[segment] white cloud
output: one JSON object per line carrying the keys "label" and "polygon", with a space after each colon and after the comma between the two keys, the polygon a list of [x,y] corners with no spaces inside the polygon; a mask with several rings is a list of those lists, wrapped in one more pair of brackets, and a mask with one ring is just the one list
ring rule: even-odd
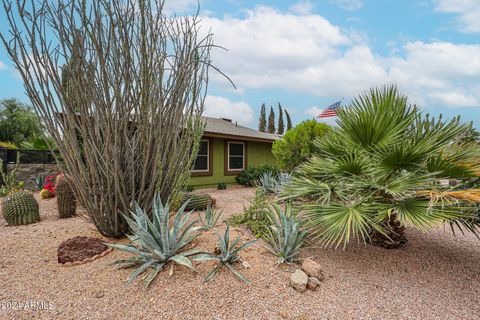
{"label": "white cloud", "polygon": [[[202,20],[208,28],[212,29],[217,44],[229,49],[229,51],[217,50],[213,53],[213,60],[216,66],[229,75],[240,89],[277,89],[308,93],[323,97],[349,98],[371,87],[389,83],[398,84],[401,90],[410,96],[412,102],[422,105],[463,106],[480,106],[480,44],[463,45],[444,42],[408,42],[389,56],[379,56],[374,53],[365,39],[356,31],[345,30],[316,14],[294,14],[290,11],[285,13],[269,7],[259,6],[247,12],[244,18],[234,18],[227,16],[222,19],[206,17]],[[219,81],[219,77],[212,75],[213,81]]]}
{"label": "white cloud", "polygon": [[205,111],[203,115],[218,118],[227,118],[242,125],[251,125],[254,119],[254,113],[253,109],[249,105],[249,104],[243,101],[238,102],[234,102],[224,97],[207,95],[205,102]]}
{"label": "white cloud", "polygon": [[330,2],[335,4],[341,8],[345,10],[351,11],[355,11],[358,10],[363,7],[363,0],[330,0]]}
{"label": "white cloud", "polygon": [[476,33],[480,32],[480,1],[476,0],[435,0],[436,4],[435,10],[438,12],[450,13],[458,15],[458,19],[460,30],[464,32],[471,33]]}
{"label": "white cloud", "polygon": [[289,8],[289,11],[296,14],[305,15],[310,14],[312,11],[314,6],[312,2],[310,1],[301,1],[303,2],[299,2],[293,5]]}
{"label": "white cloud", "polygon": [[408,43],[404,48],[405,58],[392,58],[386,63],[389,75],[389,81],[397,83],[415,100],[423,104],[436,104],[461,107],[470,106],[480,106],[480,92],[478,86],[480,78],[480,45],[461,45],[444,42],[425,43],[421,42]]}
{"label": "white cloud", "polygon": [[324,110],[318,107],[314,106],[306,110],[305,111],[304,113],[308,116],[313,117],[311,118],[315,118]]}
{"label": "white cloud", "polygon": [[5,62],[4,64],[1,60],[0,62],[0,70],[2,70],[6,69],[6,67]]}

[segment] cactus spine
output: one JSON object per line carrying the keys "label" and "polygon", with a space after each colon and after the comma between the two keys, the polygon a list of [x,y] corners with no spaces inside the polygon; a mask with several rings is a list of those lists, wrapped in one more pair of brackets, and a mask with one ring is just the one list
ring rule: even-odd
{"label": "cactus spine", "polygon": [[76,202],[74,194],[72,189],[70,185],[71,181],[67,176],[62,175],[57,178],[56,189],[57,203],[59,215],[60,218],[69,218],[75,215],[76,209]]}
{"label": "cactus spine", "polygon": [[36,222],[40,220],[39,211],[39,207],[38,203],[31,193],[23,191],[19,191],[14,193],[6,198],[3,203],[2,212],[5,219],[9,225],[21,225],[30,224]]}

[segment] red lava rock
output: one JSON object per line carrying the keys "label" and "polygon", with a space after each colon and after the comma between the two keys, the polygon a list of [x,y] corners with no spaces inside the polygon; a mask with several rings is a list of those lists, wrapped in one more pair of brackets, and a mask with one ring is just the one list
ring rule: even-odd
{"label": "red lava rock", "polygon": [[102,253],[108,249],[108,246],[105,245],[101,239],[89,237],[82,236],[78,236],[62,242],[58,248],[58,262],[62,264],[68,263],[81,262]]}

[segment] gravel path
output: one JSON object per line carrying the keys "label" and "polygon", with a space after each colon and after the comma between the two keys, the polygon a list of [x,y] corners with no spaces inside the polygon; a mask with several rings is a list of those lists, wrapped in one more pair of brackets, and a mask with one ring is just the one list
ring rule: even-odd
{"label": "gravel path", "polygon": [[[301,257],[314,257],[323,267],[326,278],[317,292],[308,291],[302,294],[288,287],[289,270],[281,270],[275,266],[275,259],[258,242],[240,255],[251,267],[246,269],[238,265],[239,270],[252,281],[252,286],[245,285],[224,270],[207,284],[201,282],[212,266],[212,262],[197,265],[197,274],[179,267],[171,277],[164,270],[146,291],[139,283],[126,287],[123,282],[132,270],[115,270],[107,264],[126,255],[117,251],[91,263],[74,267],[61,267],[56,260],[57,247],[62,241],[75,236],[100,236],[91,225],[79,218],[57,220],[55,199],[40,201],[42,221],[29,226],[6,227],[0,217],[0,319],[277,319],[480,319],[480,241],[470,234],[456,238],[447,230],[440,229],[425,233],[408,228],[407,233],[409,241],[405,249],[390,251],[371,246],[351,245],[345,251],[319,248],[305,248]],[[233,188],[225,191],[209,190],[226,217],[241,210],[253,193],[251,189]],[[10,301],[32,301],[49,303],[51,310],[4,310]],[[213,251],[217,241],[212,232],[198,238],[198,247]],[[248,232],[236,229],[234,233],[246,240],[250,237]]]}

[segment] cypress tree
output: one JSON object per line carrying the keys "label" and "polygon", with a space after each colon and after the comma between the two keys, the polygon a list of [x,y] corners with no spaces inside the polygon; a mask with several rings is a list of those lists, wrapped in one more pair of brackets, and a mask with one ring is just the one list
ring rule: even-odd
{"label": "cypress tree", "polygon": [[265,132],[266,130],[266,114],[265,103],[263,103],[261,107],[260,115],[259,120],[258,130],[261,132]]}
{"label": "cypress tree", "polygon": [[268,120],[268,132],[271,133],[275,133],[276,130],[275,125],[275,114],[273,110],[273,107],[271,107],[271,108]]}
{"label": "cypress tree", "polygon": [[292,124],[290,116],[287,110],[285,108],[284,112],[285,111],[287,122],[287,129],[286,129],[287,131],[291,129],[292,128]]}
{"label": "cypress tree", "polygon": [[278,120],[277,133],[279,134],[283,134],[285,130],[283,116],[283,110],[280,103],[278,103],[279,116]]}

